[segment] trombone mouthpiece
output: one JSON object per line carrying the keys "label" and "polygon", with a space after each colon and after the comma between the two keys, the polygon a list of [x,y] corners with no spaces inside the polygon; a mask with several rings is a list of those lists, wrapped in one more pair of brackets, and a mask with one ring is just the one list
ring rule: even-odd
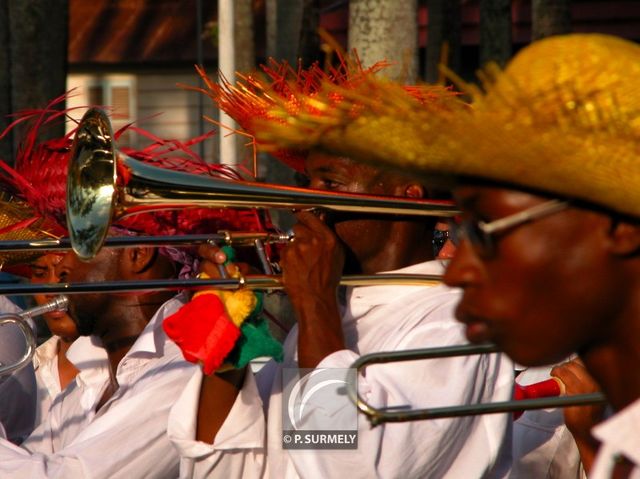
{"label": "trombone mouthpiece", "polygon": [[69,302],[67,295],[60,295],[49,302],[40,306],[25,310],[19,313],[19,316],[24,319],[28,319],[42,315],[50,312],[57,311],[67,311]]}

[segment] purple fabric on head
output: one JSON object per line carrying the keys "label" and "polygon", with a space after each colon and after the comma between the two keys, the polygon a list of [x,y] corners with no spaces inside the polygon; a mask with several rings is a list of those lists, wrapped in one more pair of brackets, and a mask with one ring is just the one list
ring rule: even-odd
{"label": "purple fabric on head", "polygon": [[[163,246],[158,248],[158,252],[164,256],[181,265],[182,265],[178,275],[178,279],[185,279],[195,277],[198,271],[199,261],[198,257],[186,249],[181,249],[174,247],[167,247]],[[118,226],[112,226],[108,229],[110,234],[124,236],[138,236],[140,233]]]}

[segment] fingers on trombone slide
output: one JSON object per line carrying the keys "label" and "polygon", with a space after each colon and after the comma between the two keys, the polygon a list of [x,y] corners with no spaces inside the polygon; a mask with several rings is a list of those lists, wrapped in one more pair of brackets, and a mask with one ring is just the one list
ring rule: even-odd
{"label": "fingers on trombone slide", "polygon": [[212,241],[198,246],[198,254],[201,259],[199,266],[199,273],[207,276],[211,278],[229,278],[229,273],[228,269],[233,266],[228,262],[228,258],[226,253]]}

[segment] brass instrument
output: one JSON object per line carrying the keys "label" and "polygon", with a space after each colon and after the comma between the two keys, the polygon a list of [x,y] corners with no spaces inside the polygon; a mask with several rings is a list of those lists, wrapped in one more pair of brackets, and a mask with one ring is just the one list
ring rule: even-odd
{"label": "brass instrument", "polygon": [[[347,391],[350,398],[356,405],[359,411],[363,413],[373,426],[389,422],[404,422],[418,420],[433,419],[473,415],[512,412],[525,410],[595,404],[600,404],[605,402],[604,394],[596,393],[556,397],[517,400],[489,403],[439,407],[412,410],[404,408],[377,408],[367,403],[359,394],[355,383],[347,383]],[[469,345],[417,349],[401,351],[372,353],[362,356],[352,364],[358,374],[369,365],[396,362],[481,354],[487,354],[500,352],[495,344]]]}
{"label": "brass instrument", "polygon": [[[366,213],[423,216],[452,216],[458,212],[445,202],[418,200],[367,195],[320,192],[301,188],[232,181],[168,170],[151,166],[124,155],[115,148],[111,125],[106,115],[99,109],[89,109],[78,126],[71,153],[67,186],[67,223],[73,249],[80,258],[87,260],[96,255],[103,243],[112,220],[143,212],[190,207],[290,208],[294,209],[317,208],[339,211],[355,211]],[[126,176],[118,173],[126,170]]]}
{"label": "brass instrument", "polygon": [[68,306],[68,298],[64,296],[59,296],[46,304],[16,313],[0,314],[0,326],[4,324],[14,324],[19,327],[25,338],[26,346],[25,352],[21,358],[16,362],[12,364],[0,364],[0,376],[7,375],[19,370],[31,362],[37,346],[35,333],[27,321],[29,319],[53,311],[65,311]]}
{"label": "brass instrument", "polygon": [[[136,281],[105,281],[97,283],[52,283],[30,284],[11,284],[3,285],[0,289],[2,294],[13,295],[52,294],[113,293],[138,292],[165,290],[181,290],[185,289],[194,290],[212,288],[231,290],[242,288],[266,290],[277,290],[282,288],[281,276],[276,275],[252,275],[248,277],[203,279],[198,278]],[[441,283],[441,277],[437,275],[393,274],[380,274],[378,275],[347,275],[342,277],[340,284],[344,286],[391,285],[397,284],[408,285],[434,286]]]}
{"label": "brass instrument", "polygon": [[[106,238],[103,246],[111,248],[125,248],[135,246],[189,246],[208,243],[223,244],[231,246],[255,246],[255,241],[260,241],[264,244],[284,243],[290,241],[291,236],[283,233],[223,231],[212,234],[202,234],[167,236],[133,236],[111,237]],[[67,251],[72,249],[71,243],[68,238],[53,239],[23,240],[0,240],[0,252],[39,252],[44,253],[54,251]]]}

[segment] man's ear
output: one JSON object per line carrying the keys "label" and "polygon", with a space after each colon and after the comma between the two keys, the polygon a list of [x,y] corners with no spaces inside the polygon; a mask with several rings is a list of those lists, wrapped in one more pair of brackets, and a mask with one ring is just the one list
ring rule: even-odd
{"label": "man's ear", "polygon": [[132,276],[137,276],[146,272],[154,263],[158,253],[157,248],[140,246],[135,246],[137,247],[128,248],[124,251],[123,258],[125,270],[125,274],[129,274]]}
{"label": "man's ear", "polygon": [[640,225],[634,222],[615,219],[612,223],[609,234],[610,240],[610,249],[613,254],[624,256],[631,256],[640,253]]}

